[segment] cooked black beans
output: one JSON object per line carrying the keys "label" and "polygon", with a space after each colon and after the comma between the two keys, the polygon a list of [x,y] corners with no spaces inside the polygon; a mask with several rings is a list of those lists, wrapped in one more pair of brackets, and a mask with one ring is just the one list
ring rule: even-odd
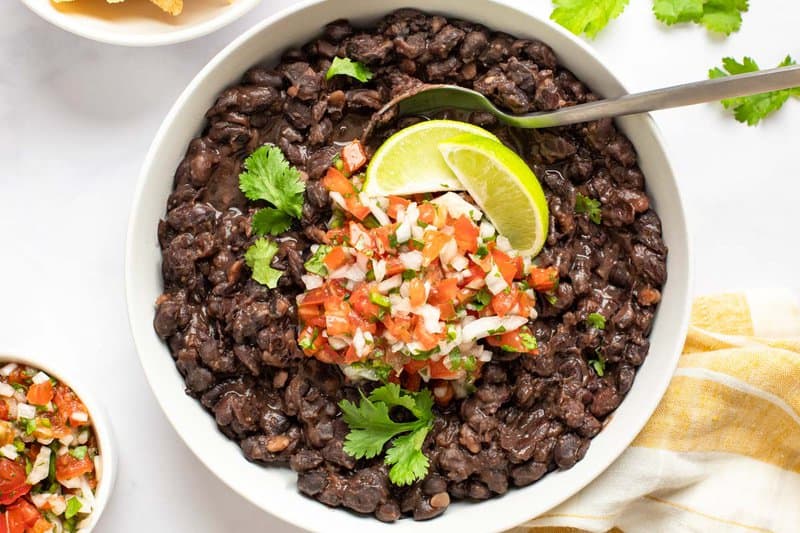
{"label": "cooked black beans", "polygon": [[[538,297],[539,318],[530,325],[540,344],[539,356],[501,353],[484,370],[473,395],[437,410],[435,425],[423,447],[432,464],[428,478],[408,488],[393,487],[381,459],[356,461],[341,449],[347,430],[336,404],[343,398],[357,399],[357,390],[336,368],[304,357],[296,342],[297,311],[294,297],[304,289],[300,278],[310,244],[324,242],[331,201],[319,181],[338,149],[336,143],[361,137],[375,109],[424,82],[456,83],[480,91],[513,113],[552,109],[596,99],[589,89],[558,65],[554,53],[542,43],[494,32],[478,24],[403,9],[384,18],[373,28],[358,30],[345,21],[331,22],[318,38],[301,48],[287,51],[279,65],[251,67],[240,84],[223,91],[209,111],[202,135],[192,140],[175,176],[175,187],[158,230],[163,259],[164,294],[157,301],[154,329],[168,344],[190,393],[212,414],[224,434],[239,443],[246,458],[257,463],[287,465],[298,473],[298,490],[328,505],[345,507],[390,522],[407,515],[422,521],[442,514],[452,499],[483,500],[538,481],[549,471],[570,468],[581,459],[606,418],[622,401],[647,353],[648,335],[666,276],[666,253],[659,218],[650,206],[632,144],[608,120],[547,130],[521,131],[500,126],[489,114],[444,114],[485,126],[525,158],[543,182],[551,213],[551,230],[537,263],[558,268],[561,283],[550,298]],[[238,177],[247,154],[268,141],[279,146],[308,182],[301,222],[280,237],[274,267],[284,271],[276,291],[254,283],[242,256],[255,239],[249,226],[254,208],[238,190]],[[340,75],[327,81],[324,75],[335,55],[365,62],[376,76],[366,84]],[[390,134],[421,119],[388,117],[371,124],[367,147],[370,154]],[[600,225],[575,211],[577,194],[601,200]],[[604,330],[588,327],[586,317],[599,312],[606,320]],[[605,360],[602,377],[590,361]]]}

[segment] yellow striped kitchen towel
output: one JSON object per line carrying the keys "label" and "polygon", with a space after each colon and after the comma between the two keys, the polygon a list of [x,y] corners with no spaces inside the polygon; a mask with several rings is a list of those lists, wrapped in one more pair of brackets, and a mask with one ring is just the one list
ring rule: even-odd
{"label": "yellow striped kitchen towel", "polygon": [[626,533],[653,532],[800,532],[800,306],[799,293],[779,290],[763,290],[701,297],[693,303],[691,323],[677,371],[666,394],[652,418],[633,443],[609,469],[573,498],[542,516],[514,529],[512,533],[589,532],[622,531]]}

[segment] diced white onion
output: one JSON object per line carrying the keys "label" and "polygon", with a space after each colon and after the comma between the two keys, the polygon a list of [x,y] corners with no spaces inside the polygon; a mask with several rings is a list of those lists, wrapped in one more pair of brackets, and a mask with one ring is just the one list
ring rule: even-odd
{"label": "diced white onion", "polygon": [[480,237],[484,240],[490,239],[494,236],[496,231],[494,227],[488,220],[485,220],[480,223],[479,229],[480,233]]}
{"label": "diced white onion", "polygon": [[499,250],[506,253],[510,253],[514,251],[513,247],[511,245],[509,240],[503,235],[499,235],[496,240],[496,245]]}
{"label": "diced white onion", "polygon": [[439,308],[428,304],[423,304],[412,309],[413,313],[423,317],[423,327],[429,332],[434,334],[442,332],[442,325],[439,321],[440,316],[440,312]]}
{"label": "diced white onion", "polygon": [[350,265],[346,265],[329,274],[330,279],[347,279],[356,282],[364,281],[366,274],[365,270],[361,269],[358,264],[352,264]]}
{"label": "diced white onion", "polygon": [[337,206],[344,210],[348,210],[346,204],[344,197],[340,193],[333,191],[329,192],[330,197],[337,205]]}
{"label": "diced white onion", "polygon": [[321,276],[314,274],[306,274],[301,276],[301,278],[305,286],[306,290],[310,290],[315,289],[321,287],[324,283],[323,279]]}
{"label": "diced white onion", "polygon": [[328,340],[331,347],[336,350],[341,350],[346,348],[350,345],[350,341],[344,337],[338,336],[331,336]]}
{"label": "diced white onion", "polygon": [[95,500],[93,491],[86,478],[82,476],[81,481],[81,488],[83,500],[83,505],[80,512],[84,513],[87,512],[91,512],[94,506],[94,500]]}
{"label": "diced white onion", "polygon": [[415,226],[411,226],[411,234],[412,238],[417,240],[422,241],[424,237],[424,230],[421,226],[417,225],[413,225]]}
{"label": "diced white onion", "polygon": [[350,365],[338,365],[347,378],[354,381],[368,380],[373,381],[379,381],[379,377],[374,369],[361,367],[360,369]]}
{"label": "diced white onion", "polygon": [[99,454],[94,457],[95,476],[99,483],[102,479],[103,471],[103,467],[102,458]]}
{"label": "diced white onion", "polygon": [[38,508],[40,508],[46,504],[52,495],[48,493],[37,493],[35,494],[30,494],[31,502]]}
{"label": "diced white onion", "polygon": [[417,271],[422,267],[423,260],[423,256],[421,252],[416,250],[400,253],[398,257],[405,269]]}
{"label": "diced white onion", "polygon": [[10,385],[4,382],[0,382],[0,395],[5,397],[9,397],[9,398],[14,396],[15,389]]}
{"label": "diced white onion", "polygon": [[391,221],[386,213],[377,204],[374,200],[362,192],[359,196],[361,203],[368,207],[373,215],[381,226],[385,226],[391,224]]}
{"label": "diced white onion", "polygon": [[489,332],[506,332],[513,331],[519,328],[527,322],[527,318],[518,316],[507,316],[505,317],[492,316],[488,317],[483,317],[468,323],[463,328],[462,333],[464,340],[470,341],[486,337],[493,333]]}
{"label": "diced white onion", "polygon": [[69,479],[58,479],[59,483],[65,487],[71,489],[79,489],[81,486],[81,479],[83,476],[73,478]]}
{"label": "diced white onion", "polygon": [[66,498],[63,496],[53,494],[48,498],[48,502],[50,506],[53,513],[57,515],[60,515],[64,513],[66,509]]}
{"label": "diced white onion", "polygon": [[386,261],[382,259],[378,260],[373,259],[372,263],[375,279],[379,284],[385,278],[387,269]]}
{"label": "diced white onion", "polygon": [[466,286],[466,288],[476,290],[483,288],[485,284],[485,280],[483,278],[477,277],[476,278],[469,282]]}
{"label": "diced white onion", "polygon": [[396,275],[384,280],[378,284],[378,288],[379,292],[384,293],[388,293],[389,291],[398,287],[402,284],[402,275],[398,274]]}
{"label": "diced white onion", "polygon": [[16,363],[9,363],[0,368],[0,375],[4,376],[5,377],[9,376],[18,366]]}
{"label": "diced white onion", "polygon": [[362,251],[368,250],[372,248],[372,237],[358,224],[350,224],[350,245],[357,250]]}
{"label": "diced white onion", "polygon": [[409,300],[400,295],[396,294],[393,294],[388,297],[390,298],[391,310],[392,315],[395,316],[399,314],[407,314],[411,312],[411,306]]}
{"label": "diced white onion", "polygon": [[18,453],[15,446],[12,444],[8,444],[0,447],[0,455],[1,455],[9,459],[14,460],[18,457]]}
{"label": "diced white onion", "polygon": [[460,272],[465,270],[469,265],[469,260],[465,256],[461,255],[456,255],[450,262],[450,263],[454,270]]}
{"label": "diced white onion", "polygon": [[363,331],[358,327],[353,337],[353,348],[355,349],[356,355],[360,358],[365,356],[368,352],[368,348],[364,336]]}
{"label": "diced white onion", "polygon": [[411,227],[416,226],[418,222],[419,215],[419,211],[418,206],[415,202],[411,202],[407,207],[405,211],[404,222],[408,224],[410,228]]}
{"label": "diced white onion", "polygon": [[89,418],[88,413],[80,411],[75,411],[70,415],[70,419],[75,422],[81,423],[90,421],[89,420]]}
{"label": "diced white onion", "polygon": [[24,403],[19,403],[17,406],[17,418],[22,418],[31,419],[35,418],[36,414],[36,410],[34,406]]}
{"label": "diced white onion", "polygon": [[360,269],[367,273],[368,270],[368,265],[370,260],[368,256],[362,253],[356,253],[356,263]]}
{"label": "diced white onion", "polygon": [[491,270],[487,274],[485,280],[488,290],[494,295],[498,294],[507,288],[508,284],[503,277],[502,274],[496,264],[493,264]]}
{"label": "diced white onion", "polygon": [[40,371],[32,377],[32,382],[35,384],[41,384],[45,382],[49,381],[50,377],[45,373],[41,371]]}
{"label": "diced white onion", "polygon": [[36,457],[32,468],[26,479],[26,483],[33,485],[48,477],[51,451],[49,447],[43,446],[40,450]]}
{"label": "diced white onion", "polygon": [[398,227],[395,233],[397,242],[402,244],[409,241],[411,237],[411,225],[404,221]]}
{"label": "diced white onion", "polygon": [[87,430],[82,430],[78,435],[77,440],[80,445],[86,444],[88,440],[89,436],[89,431]]}
{"label": "diced white onion", "polygon": [[451,217],[456,218],[465,215],[476,221],[483,217],[480,209],[465,200],[459,195],[453,192],[448,192],[430,201],[432,203],[442,207],[447,210]]}
{"label": "diced white onion", "polygon": [[450,263],[458,254],[458,249],[456,241],[453,239],[449,239],[444,245],[441,250],[439,255],[441,260],[444,265],[450,264]]}

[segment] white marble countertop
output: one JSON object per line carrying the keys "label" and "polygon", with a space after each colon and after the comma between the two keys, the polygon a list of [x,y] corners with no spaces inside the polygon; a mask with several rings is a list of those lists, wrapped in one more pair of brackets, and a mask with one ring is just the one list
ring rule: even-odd
{"label": "white marble countertop", "polygon": [[[141,161],[162,118],[185,85],[214,54],[248,26],[292,2],[268,0],[233,26],[191,43],[152,49],[131,49],[98,44],[66,33],[40,20],[17,1],[0,1],[0,269],[0,352],[37,354],[68,366],[91,382],[114,422],[121,460],[116,491],[97,531],[118,533],[151,532],[297,531],[234,495],[196,460],[164,418],[146,383],[128,330],[123,285],[123,249],[130,202]],[[688,213],[696,272],[695,293],[756,286],[797,286],[800,254],[796,235],[800,181],[797,151],[800,137],[800,101],[793,101],[757,129],[736,123],[715,104],[656,113],[676,171]],[[637,0],[593,44],[632,91],[701,78],[726,55],[752,55],[765,66],[775,66],[788,52],[799,58],[796,23],[800,18],[800,4],[793,0],[754,2],[741,31],[727,39],[714,38],[697,26],[666,29],[652,18],[649,1]],[[538,14],[549,15],[550,2],[515,0]]]}

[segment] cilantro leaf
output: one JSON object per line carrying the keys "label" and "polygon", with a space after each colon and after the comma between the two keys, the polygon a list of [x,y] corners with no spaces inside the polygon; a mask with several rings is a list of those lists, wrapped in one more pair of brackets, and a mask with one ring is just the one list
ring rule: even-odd
{"label": "cilantro leaf", "polygon": [[412,484],[416,480],[424,478],[429,468],[429,459],[420,451],[429,430],[429,426],[424,426],[409,434],[395,438],[386,454],[385,463],[393,466],[389,471],[389,478],[392,483],[400,486]]}
{"label": "cilantro leaf", "polygon": [[271,267],[271,262],[278,250],[278,245],[272,240],[265,238],[258,238],[253,245],[249,247],[245,255],[245,261],[247,265],[253,272],[252,276],[254,280],[272,289],[277,287],[278,280],[283,272]]}
{"label": "cilantro leaf", "polygon": [[328,270],[324,263],[324,259],[333,247],[329,245],[320,245],[315,252],[304,264],[307,271],[321,276],[325,276],[328,274]]}
{"label": "cilantro leaf", "polygon": [[362,82],[366,82],[373,78],[373,73],[363,64],[357,61],[353,61],[347,58],[334,57],[333,61],[326,74],[326,79],[328,80],[337,75],[345,75],[356,79]]}
{"label": "cilantro leaf", "polygon": [[619,16],[627,6],[629,0],[553,0],[554,10],[551,15],[551,19],[563,26],[576,35],[583,33],[592,39],[613,19]]}
{"label": "cilantro leaf", "polygon": [[593,312],[588,315],[586,319],[587,324],[591,327],[601,330],[605,329],[606,320],[604,316],[599,313]]}
{"label": "cilantro leaf", "polygon": [[305,184],[300,178],[300,172],[290,165],[279,148],[273,145],[264,145],[255,150],[244,162],[245,171],[240,174],[239,179],[240,188],[247,198],[254,201],[263,200],[269,202],[279,210],[295,218],[301,218]]}
{"label": "cilantro leaf", "polygon": [[[433,419],[433,399],[429,391],[410,393],[401,389],[397,384],[388,383],[373,390],[368,397],[363,395],[358,405],[348,400],[342,400],[339,404],[344,420],[350,428],[344,443],[344,451],[357,459],[374,457],[382,453],[384,446],[391,441],[391,445],[387,451],[384,462],[392,467],[389,472],[390,481],[398,485],[406,485],[423,478],[427,474],[429,462],[422,449],[425,438],[432,425]],[[397,422],[391,419],[389,412],[392,407],[401,407],[408,410],[416,417],[416,421],[404,422]]]}
{"label": "cilantro leaf", "polygon": [[[782,107],[791,96],[800,97],[800,87],[787,89],[747,96],[725,99],[721,103],[727,109],[732,110],[737,121],[753,126],[758,124],[762,120]],[[741,63],[730,57],[725,57],[722,61],[724,70],[717,67],[710,69],[708,75],[712,79],[749,72],[755,72],[759,70],[758,64],[751,57],[744,57]],[[782,67],[794,65],[795,61],[789,55],[777,66]]]}
{"label": "cilantro leaf", "polygon": [[575,212],[581,214],[587,214],[591,222],[595,224],[600,224],[601,220],[601,216],[600,201],[590,198],[578,192],[576,196]]}
{"label": "cilantro leaf", "polygon": [[742,21],[742,13],[749,10],[748,0],[654,0],[653,11],[657,19],[668,25],[679,23],[692,22],[703,25],[710,31],[721,33],[727,35],[740,29]]}
{"label": "cilantro leaf", "polygon": [[289,229],[291,225],[291,219],[289,215],[277,209],[268,207],[261,209],[254,214],[252,221],[252,227],[254,232],[258,235],[264,235],[269,234],[274,235],[278,235]]}

